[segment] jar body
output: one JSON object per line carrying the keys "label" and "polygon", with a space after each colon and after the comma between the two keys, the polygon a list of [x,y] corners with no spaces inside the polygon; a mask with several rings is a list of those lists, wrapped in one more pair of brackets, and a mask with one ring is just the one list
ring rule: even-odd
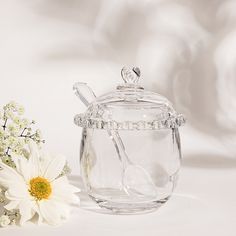
{"label": "jar body", "polygon": [[[122,141],[129,160],[125,164],[123,159],[119,157],[117,150],[111,138],[108,134],[107,130],[99,129],[94,129],[84,128],[82,135],[80,159],[81,173],[88,195],[102,207],[108,208],[117,213],[134,213],[154,210],[167,201],[176,185],[181,159],[180,143],[178,129],[148,130],[141,131],[127,130],[119,130],[119,135]],[[147,191],[143,191],[146,183],[141,180],[146,177],[152,184],[151,188],[155,188],[155,195],[150,195]],[[126,181],[127,177],[132,186],[135,186],[135,190],[139,194],[130,194],[130,189],[127,190]]]}

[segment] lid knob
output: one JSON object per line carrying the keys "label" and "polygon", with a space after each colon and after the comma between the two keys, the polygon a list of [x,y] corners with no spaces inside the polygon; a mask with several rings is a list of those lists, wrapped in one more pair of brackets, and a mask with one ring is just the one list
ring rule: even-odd
{"label": "lid knob", "polygon": [[128,67],[123,67],[121,71],[121,75],[125,83],[132,84],[134,84],[138,83],[141,73],[140,69],[137,67],[133,67],[132,69],[126,68]]}

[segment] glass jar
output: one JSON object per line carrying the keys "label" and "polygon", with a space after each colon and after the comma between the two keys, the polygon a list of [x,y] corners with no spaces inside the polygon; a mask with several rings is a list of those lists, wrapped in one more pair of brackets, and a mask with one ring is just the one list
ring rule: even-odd
{"label": "glass jar", "polygon": [[176,112],[169,101],[165,97],[153,92],[147,91],[139,85],[140,71],[138,68],[129,69],[123,68],[121,73],[125,83],[118,85],[115,91],[108,93],[97,98],[91,89],[85,83],[75,83],[74,88],[81,101],[87,105],[87,109],[85,113],[76,115],[74,120],[75,124],[83,128],[80,155],[81,173],[88,195],[100,206],[111,210],[116,213],[125,214],[135,213],[149,211],[156,209],[167,201],[171,195],[176,184],[181,161],[181,148],[178,127],[185,123],[184,117]]}

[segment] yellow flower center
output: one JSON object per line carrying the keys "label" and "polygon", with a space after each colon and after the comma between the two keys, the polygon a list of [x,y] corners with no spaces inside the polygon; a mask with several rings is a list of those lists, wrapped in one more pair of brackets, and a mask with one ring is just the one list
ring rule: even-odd
{"label": "yellow flower center", "polygon": [[48,199],[52,192],[52,190],[50,182],[46,179],[42,177],[35,177],[37,178],[32,178],[29,183],[29,192],[32,196],[36,198],[36,200]]}

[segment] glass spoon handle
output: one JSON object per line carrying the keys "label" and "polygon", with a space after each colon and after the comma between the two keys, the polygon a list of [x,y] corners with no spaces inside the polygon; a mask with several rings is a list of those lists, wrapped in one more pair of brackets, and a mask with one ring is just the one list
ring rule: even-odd
{"label": "glass spoon handle", "polygon": [[[78,83],[74,84],[73,88],[75,91],[75,93],[83,103],[87,106],[89,106],[90,103],[96,99],[96,96],[92,89],[85,83],[81,82],[76,82]],[[107,130],[109,136],[112,140],[119,158],[123,165],[124,168],[128,161],[128,163],[131,163],[129,159],[127,154],[126,154],[124,145],[122,140],[118,132],[116,131]]]}

